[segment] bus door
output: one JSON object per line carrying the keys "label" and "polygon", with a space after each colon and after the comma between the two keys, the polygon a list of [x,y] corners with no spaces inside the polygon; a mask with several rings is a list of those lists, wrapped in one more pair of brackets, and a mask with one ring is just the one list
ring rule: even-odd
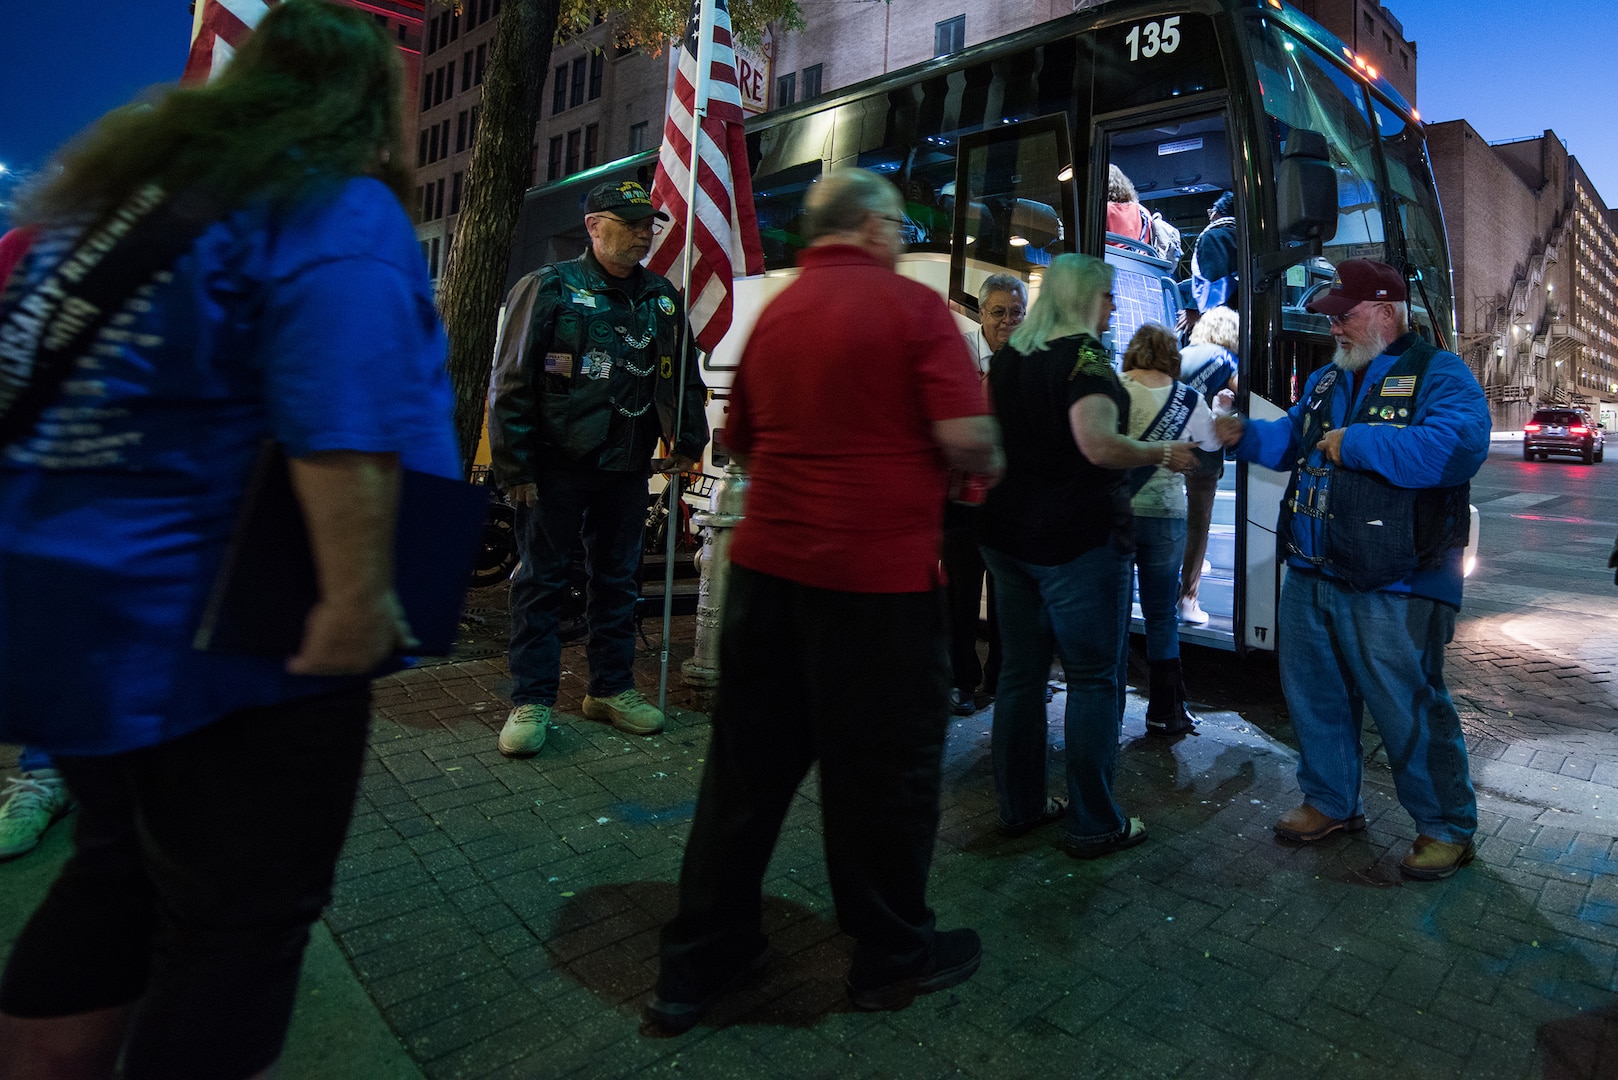
{"label": "bus door", "polygon": [[[1245,242],[1230,124],[1224,109],[1202,106],[1098,122],[1092,162],[1091,191],[1086,218],[1095,225],[1086,235],[1115,269],[1115,309],[1107,341],[1118,365],[1136,330],[1150,321],[1190,334],[1202,308],[1225,307],[1242,313],[1239,267]],[[1228,649],[1237,647],[1245,576],[1237,540],[1237,467],[1228,462],[1217,484],[1196,595],[1207,623],[1180,625],[1181,638]],[[1188,529],[1188,547],[1201,543],[1200,530]],[[1144,630],[1137,605],[1135,630]]]}

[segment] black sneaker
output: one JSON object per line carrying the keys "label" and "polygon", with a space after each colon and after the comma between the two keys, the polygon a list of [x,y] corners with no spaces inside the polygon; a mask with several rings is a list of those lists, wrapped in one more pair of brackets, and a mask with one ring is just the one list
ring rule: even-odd
{"label": "black sneaker", "polygon": [[969,716],[975,712],[976,708],[972,692],[953,687],[949,693],[950,712],[957,716]]}
{"label": "black sneaker", "polygon": [[766,945],[753,958],[701,999],[692,1001],[667,1000],[655,991],[653,998],[643,1011],[644,1022],[672,1035],[682,1034],[694,1027],[723,997],[744,985],[761,972],[768,964],[770,956]]}
{"label": "black sneaker", "polygon": [[936,934],[928,964],[921,973],[880,986],[861,989],[848,982],[849,997],[857,1007],[869,1010],[896,1010],[905,1008],[918,996],[949,988],[964,982],[978,969],[982,958],[981,940],[973,929],[959,929]]}

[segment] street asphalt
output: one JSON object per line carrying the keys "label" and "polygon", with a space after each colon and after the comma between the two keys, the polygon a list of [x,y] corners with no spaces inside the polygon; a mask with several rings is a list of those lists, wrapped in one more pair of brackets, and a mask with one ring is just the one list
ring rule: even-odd
{"label": "street asphalt", "polygon": [[[1618,595],[1593,541],[1572,555],[1488,547],[1490,502],[1515,496],[1474,490],[1485,515],[1485,566],[1471,583],[1447,666],[1465,724],[1481,803],[1477,861],[1446,883],[1403,882],[1396,868],[1415,831],[1398,803],[1374,727],[1366,725],[1368,831],[1300,848],[1274,839],[1271,822],[1296,803],[1295,745],[1269,661],[1188,649],[1187,675],[1205,720],[1196,735],[1171,742],[1143,737],[1144,697],[1130,694],[1118,784],[1121,802],[1152,830],[1146,845],[1094,863],[1062,854],[1055,828],[1007,842],[995,834],[987,708],[953,723],[946,753],[943,816],[929,893],[942,927],[975,926],[985,941],[984,966],[972,980],[894,1013],[864,1014],[848,1004],[841,983],[852,947],[835,922],[820,845],[816,786],[807,782],[789,814],[765,888],[773,965],[684,1037],[646,1035],[638,1015],[654,981],[658,926],[668,918],[709,734],[702,703],[674,677],[670,729],[655,738],[632,738],[577,715],[584,688],[582,647],[566,649],[560,725],[538,758],[509,761],[494,746],[508,703],[498,590],[473,597],[480,625],[456,657],[379,682],[370,757],[335,895],[310,949],[283,1078],[817,1077],[1541,1077],[1564,1080],[1618,1077],[1618,879],[1612,872],[1618,825]],[[70,817],[32,854],[0,866],[0,941],[8,945],[68,851]],[[648,622],[639,665],[642,689],[656,687],[658,627]],[[693,618],[675,620],[670,668],[689,655]],[[1050,706],[1052,743],[1060,749],[1062,694]]]}

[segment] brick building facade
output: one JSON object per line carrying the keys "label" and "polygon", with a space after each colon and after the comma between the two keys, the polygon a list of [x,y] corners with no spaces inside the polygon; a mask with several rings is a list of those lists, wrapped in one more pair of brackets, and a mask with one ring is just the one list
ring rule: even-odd
{"label": "brick building facade", "polygon": [[1534,407],[1565,403],[1587,408],[1612,429],[1618,395],[1618,253],[1610,212],[1578,163],[1554,133],[1490,145],[1463,119],[1426,127],[1450,244],[1461,351],[1487,392],[1496,428],[1519,430]]}
{"label": "brick building facade", "polygon": [[1413,105],[1417,104],[1417,45],[1405,38],[1403,26],[1390,10],[1374,0],[1290,0],[1292,6],[1330,31],[1374,67]]}

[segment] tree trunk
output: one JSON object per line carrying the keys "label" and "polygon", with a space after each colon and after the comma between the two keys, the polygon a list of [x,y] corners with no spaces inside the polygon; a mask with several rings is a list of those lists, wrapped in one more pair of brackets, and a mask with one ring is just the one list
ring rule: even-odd
{"label": "tree trunk", "polygon": [[441,282],[438,304],[449,337],[449,373],[455,397],[454,423],[460,447],[463,472],[469,472],[481,437],[496,334],[496,318],[504,295],[510,248],[530,175],[532,144],[559,16],[560,0],[506,0],[499,17],[485,76],[478,126],[473,142],[463,205]]}

